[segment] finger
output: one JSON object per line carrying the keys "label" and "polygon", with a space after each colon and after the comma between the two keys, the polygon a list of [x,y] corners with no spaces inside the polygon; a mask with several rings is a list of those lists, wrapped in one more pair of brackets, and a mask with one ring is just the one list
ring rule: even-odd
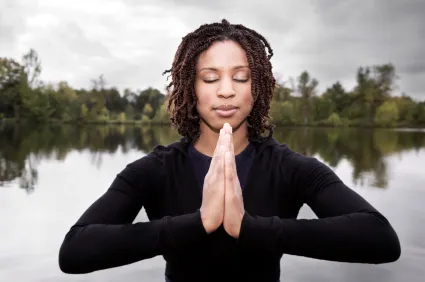
{"label": "finger", "polygon": [[229,142],[231,142],[227,145],[229,145],[229,149],[233,150],[233,138],[232,127],[228,124],[230,123],[225,123],[223,127],[225,129],[226,135],[230,135],[230,139]]}
{"label": "finger", "polygon": [[225,123],[223,127],[224,128],[225,128],[226,133],[231,134],[232,134],[233,129],[232,128],[229,123]]}
{"label": "finger", "polygon": [[231,155],[232,159],[231,158],[232,163],[232,167],[234,175],[237,176],[236,159],[235,152],[234,148],[233,135],[231,135],[230,148]]}
{"label": "finger", "polygon": [[224,130],[222,128],[220,131],[219,138],[217,142],[217,144],[213,154],[210,166],[213,167],[214,167],[218,159],[219,159],[220,147],[223,143]]}
{"label": "finger", "polygon": [[234,148],[233,135],[231,132],[230,135],[228,146],[228,150],[230,151],[232,160],[233,173],[236,175],[236,168],[235,153]]}
{"label": "finger", "polygon": [[224,133],[223,132],[222,142],[221,140],[222,143],[220,144],[224,146],[227,151],[228,149],[228,148],[230,141],[230,136],[226,131],[225,133],[225,129],[223,129]]}
{"label": "finger", "polygon": [[224,165],[225,167],[224,158],[225,152],[228,151],[226,143],[227,145],[229,141],[229,136],[223,133],[223,137],[221,138],[221,142],[217,155],[214,157],[215,161],[213,165],[214,165],[214,168],[219,175],[225,174],[224,173]]}
{"label": "finger", "polygon": [[228,188],[232,187],[232,184],[234,176],[234,172],[232,166],[232,161],[233,163],[231,151],[230,153],[229,151],[225,152],[224,160],[225,162],[225,174],[226,184],[226,188]]}
{"label": "finger", "polygon": [[[232,160],[231,161],[233,168],[234,172],[233,172],[236,176],[236,168],[235,155],[234,148],[233,137],[232,128],[229,123],[225,123],[223,126],[223,128],[225,131],[225,136],[226,138],[222,138],[226,141],[223,141],[223,145],[225,145],[226,149],[230,152]],[[229,137],[227,140],[227,135]]]}
{"label": "finger", "polygon": [[233,139],[233,134],[230,134],[229,139],[228,147],[227,147],[230,153],[231,158],[230,167],[232,169],[233,177],[237,177],[237,171],[235,155]]}
{"label": "finger", "polygon": [[215,156],[215,161],[213,169],[215,169],[216,172],[219,179],[223,179],[223,177],[222,177],[225,172],[225,167],[224,169],[225,164],[224,163],[224,159],[225,147],[222,145],[220,145],[219,151],[216,157]]}
{"label": "finger", "polygon": [[231,152],[226,152],[225,155],[225,181],[226,192],[233,196],[242,194],[238,181],[235,182],[237,179],[236,160]]}
{"label": "finger", "polygon": [[223,159],[226,152],[230,152],[231,136],[228,134],[227,134],[223,137],[223,141],[222,145],[224,149],[223,155]]}
{"label": "finger", "polygon": [[234,134],[230,133],[230,138],[228,146],[229,146],[229,149],[233,157],[235,156],[234,149],[233,135]]}
{"label": "finger", "polygon": [[225,163],[225,187],[226,199],[231,199],[236,193],[235,189],[234,180],[235,175],[234,173],[233,166],[234,158],[233,160],[232,155],[230,152],[226,152],[224,157]]}
{"label": "finger", "polygon": [[221,147],[220,146],[223,142],[223,138],[225,134],[225,133],[224,129],[220,129],[219,136],[216,147],[215,151],[219,151],[217,150]]}

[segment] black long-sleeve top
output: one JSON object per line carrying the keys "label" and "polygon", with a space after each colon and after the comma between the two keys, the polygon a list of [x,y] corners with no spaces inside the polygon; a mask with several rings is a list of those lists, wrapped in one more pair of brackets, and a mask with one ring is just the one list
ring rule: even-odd
{"label": "black long-sleeve top", "polygon": [[[261,143],[252,143],[254,151],[243,189],[243,199],[246,212],[243,219],[239,238],[235,239],[229,236],[222,227],[211,234],[206,233],[201,221],[199,209],[202,201],[202,186],[195,174],[196,168],[190,155],[190,146],[181,140],[167,146],[158,146],[147,155],[127,165],[117,176],[107,191],[86,210],[66,235],[59,253],[59,266],[64,273],[86,273],[128,264],[162,255],[167,262],[165,274],[170,281],[215,281],[219,280],[247,281],[278,281],[280,274],[280,260],[283,254],[288,254],[332,261],[376,264],[396,261],[400,257],[401,249],[397,235],[386,218],[359,195],[344,184],[330,168],[316,159],[299,154],[271,139]],[[299,210],[305,203],[317,214],[318,219],[297,219]],[[142,207],[146,210],[149,222],[133,222]]]}

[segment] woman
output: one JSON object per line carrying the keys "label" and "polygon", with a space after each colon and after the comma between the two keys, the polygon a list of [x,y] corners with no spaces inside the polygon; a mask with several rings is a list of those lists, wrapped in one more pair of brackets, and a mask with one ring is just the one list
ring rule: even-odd
{"label": "woman", "polygon": [[[184,37],[176,53],[171,72],[173,87],[168,107],[172,114],[172,123],[184,138],[167,146],[158,146],[146,156],[131,163],[119,173],[105,194],[92,204],[66,235],[58,257],[61,270],[67,273],[85,273],[124,265],[161,255],[167,261],[165,275],[167,281],[214,281],[223,280],[278,281],[280,276],[280,260],[283,254],[288,254],[333,261],[377,264],[396,261],[400,255],[400,244],[397,236],[387,219],[366,201],[343,183],[330,168],[314,158],[304,156],[279,143],[272,137],[273,128],[267,121],[275,81],[270,61],[272,50],[266,39],[256,32],[241,25],[232,25],[225,21],[205,25]],[[302,204],[308,204],[318,217],[317,219],[296,219]],[[132,223],[142,207],[146,210],[150,222]]]}

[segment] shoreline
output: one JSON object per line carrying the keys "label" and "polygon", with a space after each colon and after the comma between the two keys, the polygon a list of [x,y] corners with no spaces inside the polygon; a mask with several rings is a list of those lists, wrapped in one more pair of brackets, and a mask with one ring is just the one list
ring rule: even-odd
{"label": "shoreline", "polygon": [[[170,122],[146,120],[104,120],[100,121],[92,120],[88,120],[83,122],[74,120],[63,121],[59,120],[49,120],[45,122],[36,122],[26,119],[17,120],[13,118],[4,118],[0,120],[0,124],[17,125],[23,124],[40,125],[40,126],[47,125],[76,125],[80,126],[95,125],[123,125],[146,126],[171,126]],[[376,129],[421,129],[425,130],[425,125],[411,125],[404,123],[399,123],[393,126],[381,126],[374,124],[357,123],[332,125],[316,123],[300,124],[295,123],[291,124],[271,121],[270,123],[275,125],[276,127],[297,128],[343,128]]]}

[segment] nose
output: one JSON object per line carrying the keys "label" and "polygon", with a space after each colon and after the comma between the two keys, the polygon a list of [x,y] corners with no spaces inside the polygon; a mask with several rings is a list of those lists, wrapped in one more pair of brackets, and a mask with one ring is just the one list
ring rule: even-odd
{"label": "nose", "polygon": [[217,96],[221,98],[225,98],[225,99],[234,97],[236,93],[233,87],[232,79],[227,78],[223,78],[220,82],[219,87],[217,91]]}

